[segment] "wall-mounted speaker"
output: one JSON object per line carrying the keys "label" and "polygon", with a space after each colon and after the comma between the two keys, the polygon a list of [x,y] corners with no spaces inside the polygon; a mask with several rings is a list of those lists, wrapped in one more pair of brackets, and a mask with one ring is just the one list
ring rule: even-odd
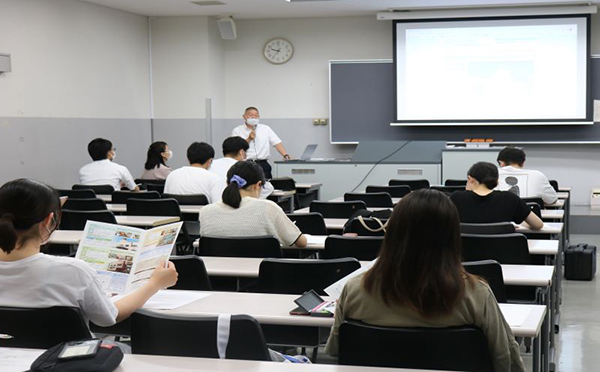
{"label": "wall-mounted speaker", "polygon": [[222,39],[227,40],[235,40],[237,36],[237,32],[236,27],[234,20],[230,17],[226,17],[218,20],[217,22]]}

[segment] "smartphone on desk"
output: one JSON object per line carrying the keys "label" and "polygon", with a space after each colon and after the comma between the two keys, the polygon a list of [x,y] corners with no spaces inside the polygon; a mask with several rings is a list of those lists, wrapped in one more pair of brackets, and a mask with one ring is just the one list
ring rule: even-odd
{"label": "smartphone on desk", "polygon": [[290,315],[308,315],[318,317],[330,317],[334,315],[331,312],[324,310],[326,306],[329,302],[320,297],[314,290],[311,290],[306,292],[300,297],[293,301],[299,306],[299,307],[290,311]]}

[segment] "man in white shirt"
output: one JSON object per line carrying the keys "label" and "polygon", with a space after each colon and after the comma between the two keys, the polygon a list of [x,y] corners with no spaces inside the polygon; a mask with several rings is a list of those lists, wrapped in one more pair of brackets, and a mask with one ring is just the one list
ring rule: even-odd
{"label": "man in white shirt", "polygon": [[133,178],[127,168],[113,162],[116,156],[116,149],[110,141],[102,138],[97,138],[88,143],[88,152],[94,161],[82,167],[79,171],[80,184],[87,185],[111,185],[116,190],[120,190],[123,186],[131,190],[140,191],[136,185]]}
{"label": "man in white shirt", "polygon": [[[241,137],[237,136],[233,136],[225,139],[222,145],[222,149],[224,157],[222,158],[213,160],[212,164],[209,171],[220,176],[224,184],[223,188],[225,188],[227,183],[227,174],[231,166],[237,162],[246,160],[246,156],[249,146],[248,142]],[[275,190],[271,183],[267,181],[262,187],[260,195],[260,199],[265,199]]]}
{"label": "man in white shirt", "polygon": [[187,149],[187,157],[190,165],[178,169],[171,172],[168,176],[165,183],[164,193],[181,195],[204,194],[210,203],[212,203],[220,201],[224,185],[220,177],[217,175],[208,171],[214,157],[214,150],[212,146],[206,143],[193,142]]}
{"label": "man in white shirt", "polygon": [[232,130],[231,136],[239,136],[246,140],[250,145],[247,154],[248,159],[255,161],[263,168],[266,180],[272,179],[271,167],[267,160],[270,158],[270,147],[275,147],[278,152],[282,155],[285,160],[289,160],[291,158],[283,146],[281,140],[269,126],[259,123],[260,116],[257,108],[253,107],[247,107],[243,116],[245,123],[237,127]]}
{"label": "man in white shirt", "polygon": [[536,170],[523,169],[526,158],[525,152],[519,148],[511,147],[506,147],[498,153],[497,161],[501,168],[499,170],[499,178],[498,189],[505,191],[510,191],[515,193],[521,197],[541,197],[546,204],[552,204],[558,199],[555,191],[544,174]]}

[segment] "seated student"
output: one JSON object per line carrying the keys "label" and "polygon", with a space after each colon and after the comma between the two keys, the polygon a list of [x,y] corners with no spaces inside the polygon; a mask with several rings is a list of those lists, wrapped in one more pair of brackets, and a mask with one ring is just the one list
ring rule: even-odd
{"label": "seated student", "polygon": [[190,165],[178,169],[171,172],[168,176],[165,183],[164,193],[169,194],[185,195],[196,194],[204,194],[208,199],[209,203],[214,203],[220,200],[223,187],[221,179],[215,174],[208,171],[214,157],[215,152],[212,146],[206,143],[193,142],[187,149],[187,157]]}
{"label": "seated student", "polygon": [[549,182],[546,176],[541,171],[527,169],[523,169],[526,158],[526,154],[523,150],[512,147],[505,147],[498,155],[497,160],[500,167],[499,174],[499,181],[498,189],[500,190],[513,192],[521,197],[539,197],[543,199],[544,203],[551,204],[556,202],[558,198],[556,192]]}
{"label": "seated student", "polygon": [[164,263],[159,264],[147,284],[136,291],[113,303],[102,290],[95,270],[82,260],[66,257],[53,256],[40,253],[40,246],[44,244],[59,224],[60,214],[60,202],[57,192],[45,184],[26,179],[18,179],[7,183],[0,188],[0,294],[0,306],[35,308],[58,306],[71,306],[80,308],[84,318],[99,326],[110,326],[127,318],[159,290],[175,285],[177,278],[177,272],[171,262],[166,269]]}
{"label": "seated student", "polygon": [[273,236],[279,240],[282,245],[303,247],[307,246],[307,239],[293,222],[289,219],[278,205],[270,200],[258,199],[261,187],[265,180],[264,173],[261,167],[253,161],[239,161],[229,169],[227,176],[228,183],[222,195],[222,201],[212,204],[201,209],[199,215],[201,236],[218,237]]}
{"label": "seated student", "polygon": [[122,186],[135,191],[139,191],[139,187],[137,187],[130,173],[126,167],[117,164],[113,162],[116,157],[116,150],[110,141],[102,138],[97,138],[88,143],[88,153],[94,161],[80,168],[79,173],[80,183],[84,185],[109,185],[113,186],[114,190],[121,190]]}
{"label": "seated student", "polygon": [[144,167],[145,169],[141,176],[142,179],[155,180],[165,180],[172,170],[165,164],[172,156],[172,152],[169,148],[166,142],[158,141],[150,144],[147,154],[147,159]]}
{"label": "seated student", "polygon": [[387,232],[377,261],[369,271],[349,280],[342,292],[336,308],[334,323],[326,348],[327,352],[334,356],[338,354],[339,336],[339,326],[346,319],[358,320],[368,324],[387,327],[441,327],[473,325],[481,329],[486,336],[495,371],[526,371],[519,353],[519,348],[491,290],[484,281],[467,273],[461,265],[461,244],[459,218],[455,205],[442,193],[434,190],[422,189],[411,193],[402,199],[395,208],[389,222]]}
{"label": "seated student", "polygon": [[[222,177],[222,181],[226,184],[226,179],[229,168],[237,162],[240,161],[246,160],[246,153],[249,147],[248,142],[241,137],[237,136],[233,136],[225,139],[222,145],[222,149],[224,157],[222,158],[213,160],[212,165],[208,170]],[[261,190],[260,197],[261,199],[265,199],[275,190],[271,183],[266,181]]]}
{"label": "seated student", "polygon": [[460,221],[466,223],[480,223],[513,222],[517,224],[521,224],[525,221],[533,230],[538,230],[543,227],[543,223],[539,217],[532,212],[530,207],[517,195],[510,192],[493,190],[498,184],[498,168],[493,164],[485,162],[478,162],[471,167],[468,172],[466,191],[458,191],[453,193],[450,197],[456,206],[460,216]]}

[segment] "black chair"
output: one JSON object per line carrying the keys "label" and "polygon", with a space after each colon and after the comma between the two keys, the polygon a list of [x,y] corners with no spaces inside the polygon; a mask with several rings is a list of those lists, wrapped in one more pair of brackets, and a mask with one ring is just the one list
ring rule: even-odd
{"label": "black chair", "polygon": [[401,198],[405,196],[411,192],[410,186],[403,185],[393,186],[373,186],[369,185],[371,186],[367,186],[366,191],[368,193],[374,193],[385,192],[389,194],[393,198]]}
{"label": "black chair", "polygon": [[[183,221],[181,210],[177,200],[169,198],[155,199],[145,199],[129,198],[126,202],[128,215],[143,216],[163,216],[178,217]],[[182,226],[177,242],[177,246],[180,254],[187,250],[191,253],[194,240],[200,237],[199,236],[190,234],[185,223]]]}
{"label": "black chair", "polygon": [[325,218],[349,218],[358,210],[367,208],[366,204],[362,201],[340,202],[331,202],[313,201],[310,205],[309,212],[316,212],[321,214]]}
{"label": "black chair", "polygon": [[269,181],[273,186],[276,190],[291,191],[296,190],[295,182],[293,178],[287,177],[284,177],[280,178],[273,178]]}
{"label": "black chair", "polygon": [[134,198],[137,199],[160,199],[161,197],[159,193],[155,191],[143,191],[139,192],[135,191],[114,191],[111,195],[111,202],[115,204],[126,204],[128,199]]}
{"label": "black chair", "polygon": [[171,256],[170,260],[174,265],[178,274],[177,283],[168,289],[190,290],[211,291],[212,287],[204,262],[200,257],[193,255],[188,255],[186,256]]}
{"label": "black chair", "polygon": [[282,253],[280,242],[275,238],[270,236],[252,237],[239,237],[219,238],[202,236],[199,242],[199,256],[243,257],[266,258],[282,258]]}
{"label": "black chair", "polygon": [[26,308],[0,307],[0,334],[9,335],[13,338],[0,337],[0,347],[46,349],[63,342],[85,339],[92,337],[79,308],[71,307],[56,306],[47,308]]}
{"label": "black chair", "polygon": [[483,260],[481,261],[464,262],[463,265],[466,271],[472,274],[480,277],[486,280],[496,298],[497,302],[502,303],[507,303],[507,297],[504,282],[502,268],[498,262],[494,260]]}
{"label": "black chair", "polygon": [[[217,346],[217,317],[200,316],[196,317],[167,315],[144,310],[139,310],[131,315],[131,344],[133,354],[162,355],[213,358],[219,358]],[[253,318],[247,315],[232,315],[230,324],[229,337],[226,350],[226,358],[247,360],[270,361],[270,355],[259,323]]]}
{"label": "black chair", "polygon": [[425,189],[430,187],[430,183],[427,179],[411,180],[407,180],[393,179],[389,181],[389,186],[392,186],[403,185],[411,187],[411,190],[414,191],[420,189]]}
{"label": "black chair", "polygon": [[317,235],[327,235],[327,229],[324,220],[323,216],[319,213],[298,213],[294,214],[287,214],[288,218],[295,223],[302,233],[306,234]]}
{"label": "black chair", "polygon": [[532,203],[536,203],[542,208],[546,205],[541,197],[524,197],[520,199],[526,203],[527,204]]}
{"label": "black chair", "polygon": [[66,196],[70,198],[79,199],[95,199],[96,197],[95,191],[91,189],[69,190],[60,189],[56,191],[58,191],[60,196]]}
{"label": "black chair", "polygon": [[134,182],[138,185],[140,185],[140,189],[143,190],[148,190],[147,188],[148,184],[161,185],[165,186],[164,185],[166,181],[167,180],[153,179],[146,179],[138,178],[140,179],[135,179]]}
{"label": "black chair", "polygon": [[538,203],[528,202],[530,203],[526,203],[530,208],[533,213],[541,219],[542,218],[541,209],[540,205]]}
{"label": "black chair", "polygon": [[60,225],[62,230],[71,230],[80,231],[84,230],[87,220],[102,222],[106,223],[117,224],[115,216],[112,212],[107,210],[93,211],[80,211],[63,209],[62,212]]}
{"label": "black chair", "polygon": [[466,234],[510,234],[515,233],[515,228],[513,224],[509,222],[501,222],[497,223],[460,223],[461,233]]}
{"label": "black chair", "polygon": [[467,182],[467,180],[448,179],[444,182],[444,186],[466,186]]}
{"label": "black chair", "polygon": [[444,193],[449,196],[450,195],[455,192],[460,191],[465,191],[465,187],[463,186],[431,186],[430,188]]}
{"label": "black chair", "polygon": [[146,185],[146,190],[149,191],[155,191],[162,195],[164,194],[164,190],[165,186],[164,184],[149,183],[147,184]]}
{"label": "black chair", "polygon": [[555,191],[555,192],[559,192],[559,186],[557,181],[555,180],[549,180],[550,185],[552,186]]}
{"label": "black chair", "polygon": [[390,195],[386,192],[379,193],[344,193],[344,202],[353,201],[363,201],[369,207],[384,207],[393,208],[394,204]]}
{"label": "black chair", "polygon": [[100,194],[102,195],[104,194],[109,195],[107,194],[112,194],[112,192],[116,190],[114,190],[113,186],[109,185],[85,185],[77,184],[72,186],[72,190],[79,190],[90,189],[94,191],[96,195]]}
{"label": "black chair", "polygon": [[463,256],[463,261],[479,261],[491,259],[503,264],[530,264],[531,262],[527,240],[523,234],[513,233],[515,234],[487,235],[461,234],[463,246],[462,252]]}
{"label": "black chair", "polygon": [[363,222],[368,228],[368,229],[362,224],[358,217],[351,220],[347,225],[347,227],[344,231],[344,233],[355,233],[360,236],[375,236],[382,237],[385,235],[385,231],[383,230],[382,225],[385,225],[389,219],[377,219],[370,217],[363,217]]}
{"label": "black chair", "polygon": [[325,288],[353,272],[361,268],[361,264],[354,258],[344,258],[325,260],[303,260],[277,259],[267,258],[262,261],[259,268],[258,287],[259,292],[267,293],[288,294],[301,294],[312,289],[321,295],[327,295],[324,291]]}
{"label": "black chair", "polygon": [[69,209],[73,211],[100,211],[107,210],[105,201],[97,198],[89,199],[75,199],[70,198],[62,205],[63,209]]}
{"label": "black chair", "polygon": [[374,326],[351,320],[346,320],[339,327],[339,365],[353,365],[418,369],[469,371],[493,371],[492,360],[489,353],[487,339],[479,328],[472,326],[465,326],[442,328],[398,328]]}
{"label": "black chair", "polygon": [[177,195],[179,194],[163,194],[163,198],[169,198],[177,200],[180,205],[208,205],[209,203],[208,198],[203,194]]}
{"label": "black chair", "polygon": [[339,236],[331,235],[325,241],[325,248],[322,254],[322,257],[328,259],[350,257],[365,261],[369,261],[373,260],[377,257],[383,241],[383,237],[373,236],[365,236],[353,237]]}
{"label": "black chair", "polygon": [[82,199],[70,198],[69,197],[62,207],[63,209],[84,211],[88,211],[107,210],[106,204],[103,200],[96,198],[86,198]]}

